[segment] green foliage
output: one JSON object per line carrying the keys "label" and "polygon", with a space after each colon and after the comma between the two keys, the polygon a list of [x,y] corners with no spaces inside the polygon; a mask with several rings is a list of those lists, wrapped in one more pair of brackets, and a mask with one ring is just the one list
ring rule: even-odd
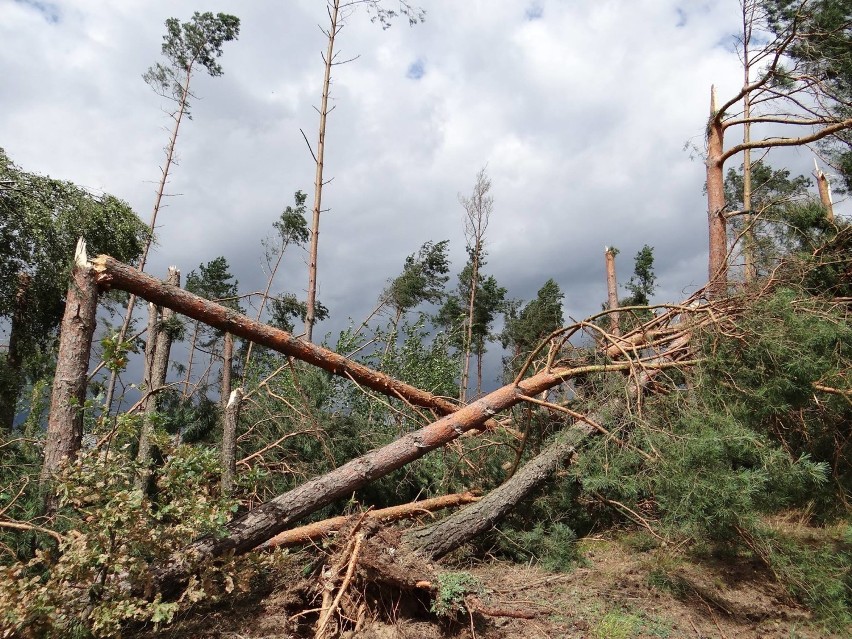
{"label": "green foliage", "polygon": [[[852,416],[852,407],[844,394],[849,388],[846,372],[852,364],[848,358],[852,344],[852,329],[843,310],[830,302],[811,297],[803,297],[790,289],[781,289],[774,295],[749,309],[738,324],[741,334],[739,339],[718,340],[715,344],[715,357],[708,360],[705,371],[709,377],[707,391],[716,411],[727,410],[731,417],[782,446],[793,459],[806,458],[830,467],[833,480],[844,491],[852,490],[852,451],[845,439],[837,437]],[[826,494],[826,507],[834,500]]]}
{"label": "green foliage", "polygon": [[806,543],[789,534],[761,525],[754,528],[748,538],[751,547],[766,562],[794,596],[804,603],[817,614],[818,618],[830,628],[840,630],[852,625],[852,543],[828,540],[816,543]]}
{"label": "green foliage", "polygon": [[221,76],[224,72],[217,60],[222,54],[222,47],[225,42],[235,40],[239,35],[240,21],[237,17],[222,13],[214,14],[210,12],[200,13],[196,11],[189,22],[180,23],[176,18],[168,18],[165,23],[167,32],[163,37],[162,53],[169,64],[158,63],[148,69],[143,78],[152,89],[160,95],[171,98],[178,102],[184,101],[188,113],[188,105],[186,98],[190,97],[187,88],[192,74],[197,67],[203,67],[211,77]]}
{"label": "green foliage", "polygon": [[449,241],[445,240],[436,243],[431,241],[424,243],[416,254],[411,254],[406,258],[402,273],[392,280],[382,295],[383,300],[400,316],[424,302],[437,303],[445,297],[444,288],[448,280],[449,262],[447,254]]}
{"label": "green foliage", "polygon": [[131,262],[141,254],[148,231],[127,204],[108,194],[96,196],[73,184],[26,172],[16,166],[0,148],[0,319],[11,321],[10,350],[0,361],[0,405],[11,408],[12,417],[24,386],[50,374],[53,366],[53,349],[63,311],[74,249],[78,238],[85,237],[89,255],[107,253],[122,261]]}
{"label": "green foliage", "polygon": [[676,426],[676,436],[661,436],[654,441],[662,459],[649,478],[648,492],[654,496],[662,516],[662,524],[678,534],[717,541],[731,541],[737,538],[740,528],[752,525],[760,514],[775,512],[784,507],[803,503],[803,497],[818,489],[825,481],[826,467],[803,457],[794,460],[781,448],[730,417],[699,409],[685,413]]}
{"label": "green foliage", "polygon": [[527,563],[534,559],[545,570],[552,572],[569,572],[583,562],[583,556],[577,544],[577,535],[571,528],[561,522],[547,525],[538,522],[529,530],[506,527],[497,541],[497,548],[504,556],[520,563]]}
{"label": "green foliage", "polygon": [[634,273],[625,287],[632,295],[620,302],[620,306],[644,306],[649,304],[649,299],[656,288],[656,276],[654,272],[654,263],[653,248],[646,244],[638,252],[634,261]]}
{"label": "green foliage", "polygon": [[[270,324],[288,332],[292,332],[295,327],[294,319],[298,319],[304,322],[307,314],[307,303],[298,299],[294,293],[284,293],[271,299],[270,306],[270,311],[271,317],[269,321]],[[318,300],[315,303],[315,317],[318,322],[329,318],[329,309]]]}
{"label": "green foliage", "polygon": [[193,579],[179,602],[164,602],[158,595],[152,599],[142,596],[150,562],[164,559],[201,534],[219,535],[233,507],[211,490],[220,469],[215,451],[185,446],[169,447],[168,437],[157,442],[166,453],[165,463],[155,474],[158,502],[152,503],[133,484],[134,459],[119,442],[133,437],[134,427],[120,423],[113,449],[109,454],[99,450],[84,451],[56,482],[55,489],[60,501],[57,521],[62,523],[63,542],[56,547],[37,551],[31,561],[3,566],[4,578],[0,579],[0,627],[19,636],[67,636],[74,632],[99,637],[119,636],[122,626],[130,621],[167,624],[182,607],[207,596],[204,583],[224,579],[226,590],[234,588],[228,565],[205,569],[202,580]]}
{"label": "green foliage", "polygon": [[273,223],[274,228],[277,230],[282,243],[282,252],[291,242],[301,246],[309,239],[310,235],[305,215],[306,213],[306,195],[300,191],[296,191],[294,195],[295,207],[287,206],[280,216],[280,219]]}
{"label": "green foliage", "polygon": [[461,614],[466,614],[465,597],[472,594],[480,594],[483,588],[481,582],[468,572],[441,572],[438,577],[438,591],[432,604],[431,611],[440,616],[454,618]]}
{"label": "green foliage", "polygon": [[[485,352],[487,343],[492,340],[491,329],[498,313],[504,309],[507,290],[499,285],[493,276],[484,277],[483,270],[485,265],[484,252],[480,250],[478,259],[477,280],[474,303],[470,351],[480,358]],[[469,307],[473,277],[473,251],[469,250],[469,260],[458,276],[458,284],[455,290],[447,296],[435,319],[436,324],[445,330],[446,334],[450,336],[454,346],[461,351],[466,349],[467,327],[470,315]]]}
{"label": "green foliage", "polygon": [[509,306],[506,312],[505,328],[501,334],[501,340],[504,348],[509,348],[515,357],[531,352],[538,345],[541,340],[563,324],[562,301],[564,296],[559,286],[553,279],[549,279],[537,293],[537,297],[522,308],[516,303]]}

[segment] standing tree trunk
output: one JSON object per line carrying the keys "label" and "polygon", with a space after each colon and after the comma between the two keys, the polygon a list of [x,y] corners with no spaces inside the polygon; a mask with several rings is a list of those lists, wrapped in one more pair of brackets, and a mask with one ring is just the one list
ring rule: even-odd
{"label": "standing tree trunk", "polygon": [[479,253],[481,246],[479,237],[477,236],[472,259],[470,294],[468,302],[468,312],[465,342],[464,363],[462,377],[460,385],[460,392],[459,399],[463,404],[466,400],[467,389],[469,382],[470,361],[472,352],[473,330],[476,296],[479,273]]}
{"label": "standing tree trunk", "polygon": [[834,223],[834,218],[833,205],[829,181],[824,172],[820,170],[815,159],[814,160],[815,170],[814,175],[817,181],[818,188],[821,202],[826,212],[827,219],[830,223]]}
{"label": "standing tree trunk", "polygon": [[717,111],[715,87],[711,87],[711,96],[710,117],[707,128],[706,184],[708,208],[709,252],[707,296],[712,299],[724,296],[727,290],[727,237],[725,211],[726,203],[724,188],[724,131],[721,112]]}
{"label": "standing tree trunk", "polygon": [[[168,322],[174,315],[174,311],[166,307],[161,308],[151,304],[151,310],[154,322],[149,323],[149,329],[153,324],[153,332],[149,333],[148,344],[153,344],[150,350],[151,361],[143,424],[140,436],[137,460],[143,468],[136,482],[136,486],[146,490],[151,476],[150,466],[152,454],[151,440],[155,427],[155,415],[157,411],[157,399],[156,394],[162,390],[166,383],[172,337]],[[176,287],[180,286],[180,271],[173,266],[168,269],[166,284]],[[146,356],[150,349],[146,349]]]}
{"label": "standing tree trunk", "polygon": [[609,330],[612,335],[617,337],[620,336],[619,317],[619,313],[615,311],[619,306],[617,291],[617,283],[615,265],[615,257],[618,251],[613,247],[606,246],[605,249],[605,256],[608,299],[609,320],[610,324]]}
{"label": "standing tree trunk", "polygon": [[756,3],[742,0],[741,5],[742,12],[743,46],[742,55],[744,76],[742,93],[743,97],[743,183],[744,259],[745,264],[744,279],[747,284],[754,282],[757,276],[756,261],[756,243],[753,225],[755,220],[752,214],[752,180],[750,139],[751,131],[751,93],[749,89],[751,83],[750,79],[751,71],[750,48],[752,29],[754,25],[754,13],[756,9]]}
{"label": "standing tree trunk", "polygon": [[328,111],[328,102],[330,87],[331,69],[335,55],[334,50],[335,39],[341,27],[338,22],[340,0],[332,0],[329,10],[330,27],[326,34],[328,40],[326,53],[324,59],[325,66],[321,105],[319,111],[320,118],[318,134],[317,151],[315,158],[316,165],[315,178],[315,190],[312,217],[311,243],[309,257],[309,277],[306,306],[305,329],[305,340],[311,343],[316,314],[317,262],[319,229],[322,195],[326,126]]}
{"label": "standing tree trunk", "polygon": [[227,496],[231,493],[236,475],[236,433],[243,392],[243,388],[236,388],[230,394],[224,412],[224,420],[221,459],[222,466],[221,489],[223,494]]}
{"label": "standing tree trunk", "polygon": [[[75,252],[71,283],[68,290],[64,314],[61,326],[59,349],[53,387],[40,481],[43,485],[52,478],[64,462],[73,458],[80,449],[83,429],[83,414],[86,397],[87,377],[91,346],[96,323],[96,314],[98,291],[94,273],[87,259],[84,240],[80,239]],[[47,504],[48,513],[53,509],[53,500],[48,497]]]}
{"label": "standing tree trunk", "polygon": [[470,361],[474,343],[474,322],[476,314],[476,302],[480,279],[479,270],[482,265],[484,238],[493,208],[493,199],[489,194],[491,183],[484,168],[478,172],[472,195],[468,198],[460,195],[459,200],[465,210],[465,234],[470,259],[471,269],[464,350],[464,361],[459,396],[461,403],[465,402],[470,376]]}

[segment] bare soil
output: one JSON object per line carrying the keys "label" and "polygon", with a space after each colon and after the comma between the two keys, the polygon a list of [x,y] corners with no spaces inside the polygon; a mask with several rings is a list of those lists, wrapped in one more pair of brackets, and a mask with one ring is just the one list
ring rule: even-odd
{"label": "bare soil", "polygon": [[[388,564],[387,544],[384,548],[385,564],[382,570],[393,574],[392,580],[377,587],[361,584],[352,601],[365,603],[358,630],[353,631],[355,612],[342,606],[340,612],[354,621],[336,635],[348,639],[544,639],[551,638],[628,639],[632,638],[809,639],[849,636],[827,632],[804,607],[797,604],[759,562],[738,557],[702,561],[686,560],[683,554],[666,548],[638,549],[633,537],[583,539],[583,563],[569,573],[549,573],[537,567],[495,561],[449,566],[451,570],[465,570],[480,584],[479,592],[466,598],[466,611],[449,620],[431,613],[429,591],[417,590],[402,582],[419,580],[420,569],[401,562],[396,572]],[[180,621],[156,636],[178,639],[290,639],[314,636],[315,611],[320,605],[316,579],[299,575],[295,561],[292,574],[282,574],[263,597],[235,600],[228,608],[211,609]],[[376,547],[359,556],[367,563],[366,573],[375,575]]]}

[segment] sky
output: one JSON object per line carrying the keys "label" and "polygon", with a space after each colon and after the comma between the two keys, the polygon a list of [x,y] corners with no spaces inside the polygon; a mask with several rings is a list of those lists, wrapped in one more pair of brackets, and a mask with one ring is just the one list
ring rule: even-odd
{"label": "sky", "polygon": [[[330,113],[326,137],[325,186],[319,241],[318,297],[333,315],[314,331],[319,336],[366,317],[389,279],[400,273],[405,258],[427,240],[449,240],[454,279],[466,259],[460,195],[470,195],[477,172],[485,166],[493,185],[494,210],[486,234],[487,275],[494,275],[514,299],[530,300],[549,277],[565,292],[564,316],[578,320],[600,310],[606,296],[603,247],[617,246],[619,282],[629,279],[633,257],[645,243],[653,246],[659,288],[653,301],[678,302],[706,282],[707,246],[703,153],[711,83],[722,101],[737,91],[742,76],[732,37],[739,27],[738,0],[422,0],[426,21],[411,28],[403,18],[384,31],[363,6],[348,11],[336,46],[342,59],[356,58],[333,69]],[[297,189],[313,194],[314,162],[301,134],[316,143],[327,13],[322,0],[237,1],[171,0],[0,0],[0,144],[19,167],[126,199],[143,220],[149,220],[169,132],[168,105],[143,82],[141,75],[158,60],[167,17],[189,20],[195,10],[232,13],[242,19],[239,41],[224,44],[223,77],[196,76],[191,120],[182,124],[165,207],[158,217],[157,242],[145,271],[162,278],[172,263],[185,273],[221,255],[227,257],[244,293],[263,290],[266,280],[261,242]],[[306,253],[292,252],[276,279],[272,292],[291,291],[304,298],[307,283]],[[813,170],[809,151],[788,151],[783,160],[796,174]]]}

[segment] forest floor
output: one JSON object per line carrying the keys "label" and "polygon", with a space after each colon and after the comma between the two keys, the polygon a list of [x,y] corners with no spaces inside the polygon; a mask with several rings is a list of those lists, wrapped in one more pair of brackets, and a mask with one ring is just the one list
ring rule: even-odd
{"label": "forest floor", "polygon": [[[549,573],[536,566],[515,564],[503,561],[456,562],[447,569],[468,572],[480,585],[477,604],[490,613],[499,612],[505,616],[459,614],[454,621],[442,620],[429,612],[427,603],[414,597],[386,597],[382,618],[365,619],[358,632],[344,631],[340,636],[349,639],[547,639],[551,638],[628,639],[634,638],[809,639],[850,636],[827,631],[809,611],[794,601],[761,563],[743,556],[697,560],[673,549],[645,547],[648,535],[623,533],[615,536],[587,538],[580,542],[581,562],[568,573]],[[281,576],[266,595],[189,616],[156,635],[173,639],[288,639],[314,636],[314,617],[299,614],[307,606],[292,592],[303,579],[296,573]]]}

